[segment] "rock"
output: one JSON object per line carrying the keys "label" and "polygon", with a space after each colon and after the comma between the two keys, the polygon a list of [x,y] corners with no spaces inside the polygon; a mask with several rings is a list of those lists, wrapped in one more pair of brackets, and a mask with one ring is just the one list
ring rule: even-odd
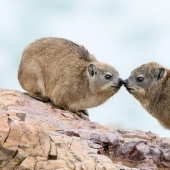
{"label": "rock", "polygon": [[22,162],[20,165],[20,169],[25,170],[29,170],[27,169],[31,170],[34,170],[35,169],[36,161],[34,157],[26,157]]}
{"label": "rock", "polygon": [[137,130],[125,129],[109,130],[97,123],[82,119],[75,114],[68,111],[58,109],[51,102],[45,103],[32,98],[25,93],[13,90],[9,90],[0,88],[0,169],[5,170],[11,170],[15,169],[22,170],[68,170],[72,169],[81,170],[139,170],[166,170],[170,169],[170,138],[161,138],[157,135],[151,132],[145,132]]}

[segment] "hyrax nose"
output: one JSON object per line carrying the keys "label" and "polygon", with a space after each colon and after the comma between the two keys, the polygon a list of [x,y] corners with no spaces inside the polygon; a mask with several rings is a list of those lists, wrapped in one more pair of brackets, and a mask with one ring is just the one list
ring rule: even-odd
{"label": "hyrax nose", "polygon": [[119,85],[121,86],[123,83],[123,79],[119,78]]}
{"label": "hyrax nose", "polygon": [[126,87],[127,87],[128,81],[127,79],[123,81],[123,85]]}

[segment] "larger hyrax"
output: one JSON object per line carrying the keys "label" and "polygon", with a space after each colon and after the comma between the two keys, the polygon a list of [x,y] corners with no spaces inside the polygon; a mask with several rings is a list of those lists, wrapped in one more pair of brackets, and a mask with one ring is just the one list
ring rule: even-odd
{"label": "larger hyrax", "polygon": [[153,62],[150,62],[150,63],[142,65],[134,70],[132,72],[130,76],[127,80],[124,81],[124,84],[129,93],[133,95],[149,113],[157,119],[165,128],[170,129],[170,70],[169,70],[158,64]]}
{"label": "larger hyrax", "polygon": [[88,115],[86,108],[91,108],[100,105],[113,95],[120,89],[122,82],[116,69],[111,66],[97,61],[94,56],[90,54],[83,46],[78,45],[71,41],[65,39],[59,38],[49,38],[43,38],[36,41],[28,45],[25,49],[22,56],[21,62],[19,67],[18,76],[19,81],[22,88],[28,91],[29,95],[42,101],[46,101],[50,99],[55,105],[59,106],[64,109],[79,114],[83,112]]}

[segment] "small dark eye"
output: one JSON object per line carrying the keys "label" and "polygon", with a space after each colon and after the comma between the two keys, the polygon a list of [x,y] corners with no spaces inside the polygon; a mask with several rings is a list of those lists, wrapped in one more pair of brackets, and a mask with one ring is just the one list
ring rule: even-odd
{"label": "small dark eye", "polygon": [[106,79],[108,80],[112,78],[112,76],[108,74],[106,74],[105,76],[105,80]]}
{"label": "small dark eye", "polygon": [[141,82],[145,79],[142,77],[138,77],[137,80],[139,82]]}

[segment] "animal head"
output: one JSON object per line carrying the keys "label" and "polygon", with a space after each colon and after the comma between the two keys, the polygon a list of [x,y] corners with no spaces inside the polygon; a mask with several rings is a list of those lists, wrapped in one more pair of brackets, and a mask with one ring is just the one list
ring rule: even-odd
{"label": "animal head", "polygon": [[88,73],[87,72],[89,79],[89,85],[91,86],[90,90],[91,89],[95,88],[95,91],[98,90],[98,94],[99,93],[109,94],[111,96],[115,94],[119,90],[122,85],[123,81],[120,77],[119,79],[119,74],[116,69],[109,65],[95,61],[95,62],[89,64],[87,69]]}
{"label": "animal head", "polygon": [[[157,63],[151,62],[150,63],[142,65],[131,72],[131,74],[128,79],[124,80],[124,82],[123,83],[126,88],[130,94],[131,94],[140,101],[144,103],[146,103],[148,98],[153,98],[151,97],[155,95],[157,88],[161,85],[163,81],[166,76],[166,69]],[[151,96],[146,96],[149,95]]]}

